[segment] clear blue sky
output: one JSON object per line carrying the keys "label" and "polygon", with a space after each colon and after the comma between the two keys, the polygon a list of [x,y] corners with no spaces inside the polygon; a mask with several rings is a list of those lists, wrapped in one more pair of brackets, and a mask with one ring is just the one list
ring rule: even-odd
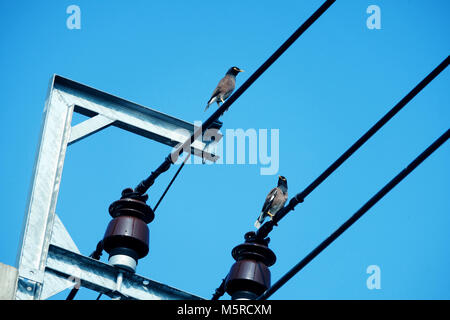
{"label": "clear blue sky", "polygon": [[[39,135],[49,78],[55,73],[188,121],[203,120],[210,114],[202,112],[206,102],[218,81],[230,66],[236,65],[247,71],[236,78],[238,87],[323,1],[295,1],[206,1],[76,1],[0,1],[0,84],[2,125],[0,129],[0,197],[3,206],[0,227],[0,262],[14,265]],[[338,1],[232,106],[223,118],[224,128],[280,129],[280,174],[287,177],[291,196],[304,188],[449,54],[450,2],[442,0]],[[450,146],[448,142],[434,154],[340,238],[271,298],[276,299],[450,299],[450,258],[448,246],[450,242]],[[276,185],[277,176],[261,176],[259,165],[192,165],[185,168],[158,209],[155,220],[150,225],[150,254],[137,265],[139,274],[209,299],[232,264],[231,250],[253,226],[268,190]],[[280,223],[271,235],[271,247],[277,254],[278,261],[271,269],[274,282],[351,215],[380,188],[450,126],[450,70],[445,70],[380,132]],[[107,209],[125,187],[133,187],[159,165],[171,148],[115,128],[109,128],[70,147],[66,158],[57,211],[82,253],[88,255],[101,238],[110,219]],[[366,267],[377,264],[381,270],[381,290],[369,290],[366,286]],[[68,30],[66,9],[71,3],[81,7],[81,30]],[[381,30],[368,30],[366,8],[373,3],[381,8]],[[150,204],[154,205],[175,171],[175,167],[160,178],[149,192]],[[93,299],[97,295],[84,289],[77,298]]]}

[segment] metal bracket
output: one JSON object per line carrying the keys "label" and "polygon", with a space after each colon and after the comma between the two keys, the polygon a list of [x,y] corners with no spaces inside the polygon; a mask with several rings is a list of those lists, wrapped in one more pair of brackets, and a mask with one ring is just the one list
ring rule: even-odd
{"label": "metal bracket", "polygon": [[[67,106],[74,105],[74,111],[89,117],[89,119],[73,127],[71,136],[69,141],[69,145],[81,140],[82,139],[111,125],[148,138],[173,147],[186,141],[194,133],[194,125],[174,117],[106,93],[68,79],[55,75],[53,82],[53,91],[58,94]],[[196,140],[192,145],[191,151],[197,155],[205,154],[202,156],[210,160],[214,159],[208,151],[210,142],[206,141]]]}
{"label": "metal bracket", "polygon": [[139,275],[121,270],[112,266],[96,260],[56,246],[50,245],[46,268],[46,272],[52,273],[58,276],[66,279],[71,278],[81,282],[81,286],[103,293],[112,297],[119,297],[123,299],[156,300],[198,300],[202,298],[143,277]]}
{"label": "metal bracket", "polygon": [[[15,299],[42,299],[47,298],[73,285],[72,282],[56,274],[64,271],[48,268],[48,262],[55,264],[55,257],[65,259],[60,255],[48,257],[51,243],[71,252],[72,257],[82,264],[84,257],[77,252],[78,250],[61,222],[55,213],[65,156],[67,147],[109,126],[114,126],[173,147],[188,140],[194,131],[194,125],[163,113],[156,111],[54,74],[51,80],[45,107],[39,147],[36,158],[34,172],[17,260],[18,282]],[[210,160],[218,160],[208,150],[212,150],[215,142],[205,142],[198,140],[191,145],[191,152]],[[124,294],[133,297],[158,298],[158,292],[153,290],[153,294],[133,293],[130,280],[136,278],[126,276],[123,280],[122,288],[127,288]],[[91,118],[75,126],[71,126],[73,111]],[[98,288],[102,287],[89,277],[85,270],[86,285]],[[94,264],[111,273],[110,265]],[[179,294],[167,293],[167,297],[175,297]],[[111,286],[105,286],[103,291],[111,291]],[[186,294],[185,299],[196,297]],[[68,266],[66,261],[64,266]]]}
{"label": "metal bracket", "polygon": [[21,267],[23,268],[19,269],[19,277],[25,279],[32,281],[36,283],[42,284],[43,282],[44,276],[44,272],[41,270],[28,268],[26,267]]}

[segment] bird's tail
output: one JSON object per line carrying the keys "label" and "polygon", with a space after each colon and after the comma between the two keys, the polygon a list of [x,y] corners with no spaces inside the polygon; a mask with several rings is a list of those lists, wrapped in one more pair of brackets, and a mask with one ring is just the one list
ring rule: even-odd
{"label": "bird's tail", "polygon": [[264,217],[262,212],[254,224],[255,228],[259,229],[261,225],[264,220]]}
{"label": "bird's tail", "polygon": [[214,95],[208,100],[207,105],[204,111],[206,111],[209,107],[212,104],[217,101],[217,97],[218,96]]}

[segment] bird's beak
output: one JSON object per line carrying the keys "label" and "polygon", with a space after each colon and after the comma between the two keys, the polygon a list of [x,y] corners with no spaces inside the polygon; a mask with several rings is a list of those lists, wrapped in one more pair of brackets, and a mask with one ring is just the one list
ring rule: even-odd
{"label": "bird's beak", "polygon": [[240,72],[244,72],[245,71],[241,69],[237,70]]}

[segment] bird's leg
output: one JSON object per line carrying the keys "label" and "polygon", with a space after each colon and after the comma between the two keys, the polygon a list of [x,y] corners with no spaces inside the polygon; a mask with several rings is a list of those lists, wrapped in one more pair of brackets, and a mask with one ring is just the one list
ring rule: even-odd
{"label": "bird's leg", "polygon": [[220,99],[223,104],[224,102],[224,100],[221,96]]}
{"label": "bird's leg", "polygon": [[274,214],[272,214],[269,210],[267,213],[269,216],[271,220],[273,220]]}

